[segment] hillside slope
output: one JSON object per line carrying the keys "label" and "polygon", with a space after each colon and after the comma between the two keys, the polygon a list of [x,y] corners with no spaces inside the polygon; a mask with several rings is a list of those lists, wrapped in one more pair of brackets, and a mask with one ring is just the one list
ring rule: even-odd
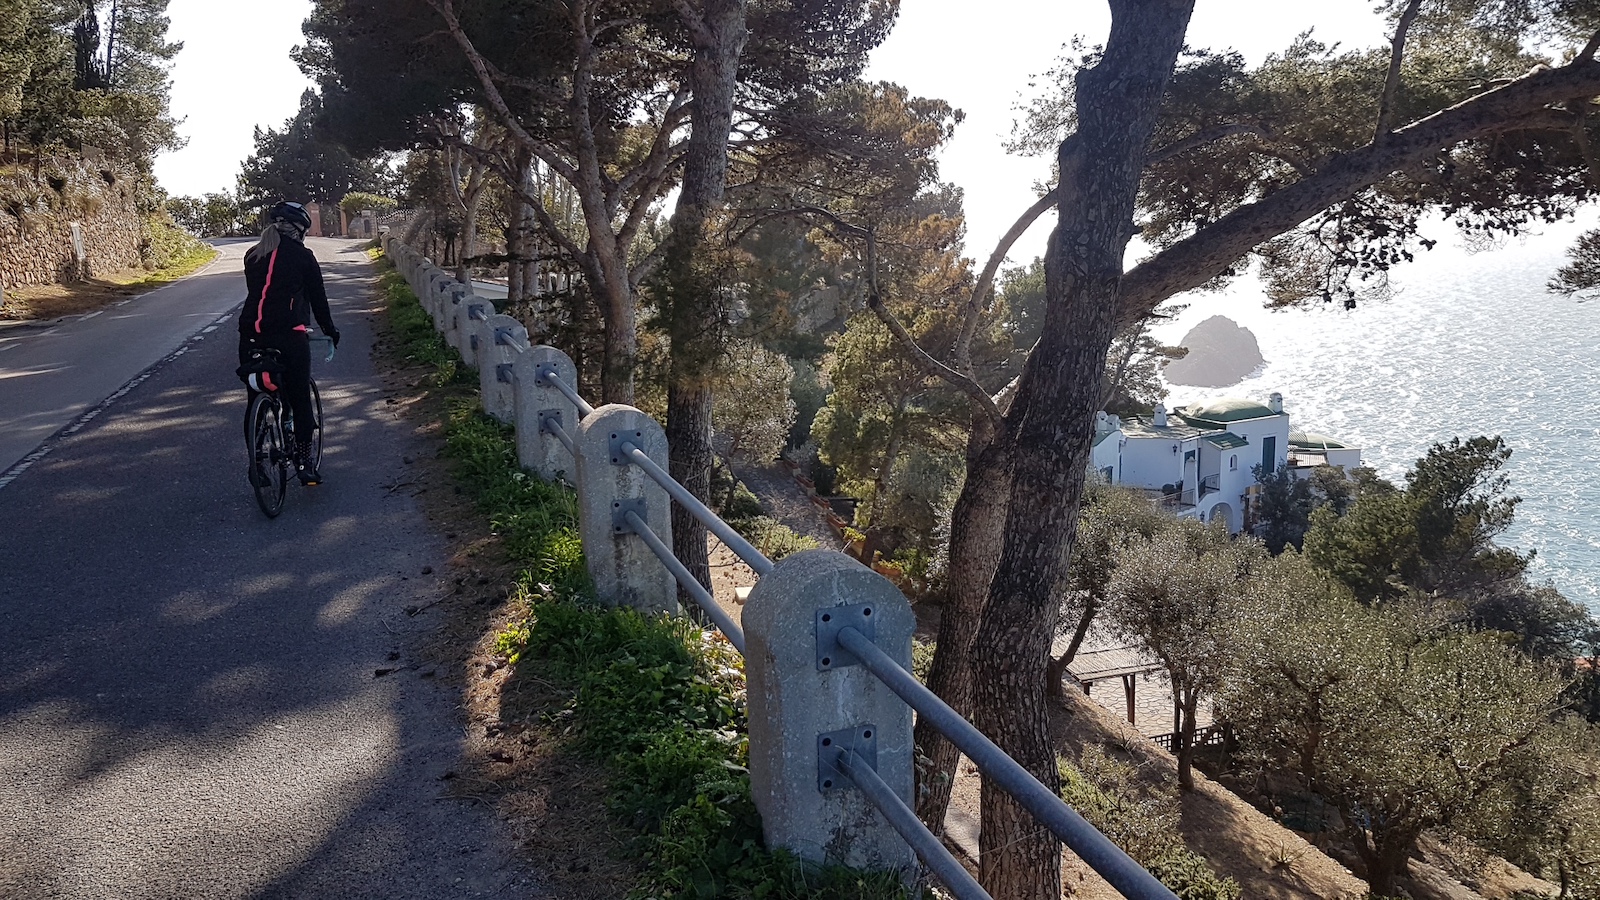
{"label": "hillside slope", "polygon": [[[1205,858],[1217,872],[1238,881],[1244,900],[1359,900],[1368,896],[1366,883],[1345,864],[1360,865],[1347,850],[1339,847],[1332,832],[1319,837],[1322,847],[1311,844],[1302,834],[1283,826],[1219,783],[1196,772],[1196,790],[1181,797],[1180,832],[1187,846]],[[1110,757],[1137,769],[1137,782],[1148,788],[1176,782],[1176,762],[1172,755],[1140,735],[1136,729],[1082,695],[1068,691],[1067,706],[1058,708],[1052,724],[1059,755],[1077,764],[1089,748],[1099,748]],[[1414,900],[1508,900],[1518,891],[1555,895],[1555,886],[1534,878],[1499,859],[1461,852],[1436,841],[1424,841],[1421,855],[1412,861],[1407,887]],[[948,837],[975,858],[981,776],[963,759],[953,797]],[[1120,895],[1069,851],[1063,853],[1064,895],[1089,900],[1119,900]]]}

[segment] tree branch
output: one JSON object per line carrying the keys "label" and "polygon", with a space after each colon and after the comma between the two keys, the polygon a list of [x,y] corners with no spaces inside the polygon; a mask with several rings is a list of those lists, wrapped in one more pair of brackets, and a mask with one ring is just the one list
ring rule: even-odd
{"label": "tree branch", "polygon": [[1124,275],[1119,296],[1118,327],[1125,327],[1147,315],[1166,298],[1205,284],[1263,242],[1297,226],[1333,204],[1444,149],[1466,141],[1520,126],[1545,117],[1547,105],[1600,95],[1600,63],[1588,59],[1557,68],[1534,72],[1509,84],[1478,95],[1393,132],[1385,141],[1330,158],[1319,172],[1227,214],[1190,237],[1145,260]]}
{"label": "tree branch", "polygon": [[953,369],[971,376],[971,345],[983,312],[987,307],[986,298],[992,289],[998,270],[1014,244],[1044,212],[1056,207],[1060,194],[1059,186],[1049,191],[1025,211],[1002,237],[991,254],[972,291],[963,314],[962,326],[952,352]]}
{"label": "tree branch", "polygon": [[[943,364],[926,352],[904,326],[884,304],[876,286],[876,274],[869,274],[868,306],[898,340],[920,368],[932,377],[940,378],[967,395],[981,412],[998,423],[1003,417],[1001,411],[990,396],[974,379]],[[869,273],[875,272],[876,260],[875,241],[868,240],[868,263]]]}
{"label": "tree branch", "polygon": [[510,132],[531,149],[539,143],[523,127],[511,110],[497,86],[487,63],[465,32],[453,9],[453,0],[425,0],[445,21],[449,32],[463,51],[485,92],[485,98]]}
{"label": "tree branch", "polygon": [[1228,123],[1203,129],[1154,150],[1147,156],[1147,165],[1158,164],[1190,150],[1209,144],[1227,137],[1245,134],[1254,134],[1268,139],[1272,136],[1270,130],[1258,124],[1246,123]]}
{"label": "tree branch", "polygon": [[621,194],[630,191],[640,180],[653,180],[658,173],[671,167],[671,161],[680,155],[682,145],[673,141],[672,136],[682,123],[690,108],[690,101],[685,97],[684,90],[675,90],[662,116],[662,120],[653,139],[651,148],[645,159],[635,166],[616,183],[616,191]]}
{"label": "tree branch", "polygon": [[706,24],[704,16],[686,0],[673,0],[672,5],[674,9],[690,34],[695,46],[707,46],[714,43],[715,38]]}
{"label": "tree branch", "polygon": [[840,232],[864,242],[868,285],[868,306],[901,344],[917,366],[928,375],[945,381],[968,396],[981,413],[997,423],[1003,417],[994,400],[975,379],[944,364],[928,354],[883,302],[877,280],[877,240],[871,229],[849,223],[830,211],[813,205],[767,212],[762,218],[770,219],[783,215],[818,216],[832,224],[828,229],[838,237]]}
{"label": "tree branch", "polygon": [[1391,41],[1391,58],[1382,95],[1375,129],[1374,142],[1380,141],[1389,131],[1392,118],[1394,101],[1399,87],[1405,44],[1410,27],[1418,15],[1421,0],[1409,0],[1397,21],[1395,33]]}
{"label": "tree branch", "polygon": [[1576,61],[1592,60],[1595,56],[1597,50],[1600,50],[1600,31],[1591,36],[1576,58]]}

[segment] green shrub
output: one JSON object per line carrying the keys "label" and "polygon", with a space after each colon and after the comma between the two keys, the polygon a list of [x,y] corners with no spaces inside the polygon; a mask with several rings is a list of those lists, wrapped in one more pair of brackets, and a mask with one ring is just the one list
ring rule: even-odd
{"label": "green shrub", "polygon": [[729,524],[756,547],[764,555],[775,562],[802,550],[817,549],[820,545],[815,539],[799,535],[789,528],[771,517],[759,515],[741,519],[729,520]]}
{"label": "green shrub", "polygon": [[1204,858],[1183,846],[1175,844],[1154,859],[1143,862],[1147,869],[1182,900],[1239,900],[1243,891],[1234,879],[1217,875]]}
{"label": "green shrub", "polygon": [[177,226],[165,212],[158,212],[147,217],[146,238],[140,247],[142,265],[149,270],[167,269],[214,255],[213,249]]}
{"label": "green shrub", "polygon": [[384,215],[394,211],[398,206],[397,201],[383,196],[364,192],[352,192],[344,196],[340,202],[340,206],[345,215],[353,217],[358,215],[364,210],[371,210],[378,215]]}
{"label": "green shrub", "polygon": [[912,671],[917,680],[925,684],[931,669],[936,649],[936,643],[913,637],[912,644]]}

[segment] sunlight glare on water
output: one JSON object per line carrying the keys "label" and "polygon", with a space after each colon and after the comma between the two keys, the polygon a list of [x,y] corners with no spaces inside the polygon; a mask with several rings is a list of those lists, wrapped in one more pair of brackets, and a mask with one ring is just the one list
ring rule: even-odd
{"label": "sunlight glare on water", "polygon": [[1596,220],[1590,215],[1494,250],[1468,254],[1442,225],[1432,230],[1443,239],[1435,250],[1394,272],[1395,297],[1346,311],[1338,303],[1303,310],[1267,311],[1256,282],[1244,279],[1221,294],[1196,294],[1181,317],[1154,330],[1163,341],[1175,342],[1195,324],[1213,315],[1224,315],[1255,333],[1266,364],[1238,385],[1222,389],[1169,385],[1168,406],[1231,395],[1264,401],[1272,391],[1282,392],[1294,429],[1321,432],[1363,449],[1364,462],[1396,482],[1431,444],[1455,437],[1501,434],[1514,452],[1508,465],[1513,492],[1523,497],[1514,527],[1501,542],[1538,553],[1529,575],[1535,582],[1551,581],[1564,593],[1600,614],[1600,419],[1594,393],[1600,370],[1600,299],[1585,301],[1547,293],[1545,283],[1566,260],[1567,247]]}

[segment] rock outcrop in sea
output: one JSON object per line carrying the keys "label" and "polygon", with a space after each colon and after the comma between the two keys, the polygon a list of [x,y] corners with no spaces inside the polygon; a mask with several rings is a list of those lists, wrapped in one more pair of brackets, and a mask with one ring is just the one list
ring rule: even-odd
{"label": "rock outcrop in sea", "polygon": [[1190,386],[1218,388],[1237,384],[1265,362],[1256,339],[1251,331],[1218,314],[1195,325],[1178,343],[1189,350],[1185,357],[1168,362],[1162,374],[1169,383]]}

